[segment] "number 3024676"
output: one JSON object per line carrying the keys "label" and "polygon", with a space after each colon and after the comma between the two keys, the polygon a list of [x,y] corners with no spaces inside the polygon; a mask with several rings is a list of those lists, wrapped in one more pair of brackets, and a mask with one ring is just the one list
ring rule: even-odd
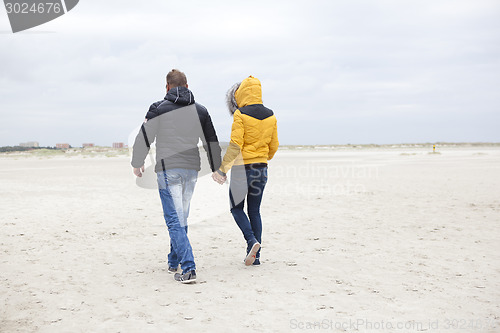
{"label": "number 3024676", "polygon": [[31,4],[25,3],[6,3],[5,6],[8,14],[14,13],[17,14],[35,14],[52,13],[59,14],[63,10],[60,3],[54,3],[48,2],[46,3],[35,3]]}

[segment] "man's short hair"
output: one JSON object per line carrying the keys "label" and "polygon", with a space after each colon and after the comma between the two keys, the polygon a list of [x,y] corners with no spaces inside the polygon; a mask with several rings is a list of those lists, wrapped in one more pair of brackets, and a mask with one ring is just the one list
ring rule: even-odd
{"label": "man's short hair", "polygon": [[167,79],[167,84],[172,88],[174,88],[180,86],[186,86],[187,84],[187,79],[185,74],[177,69],[173,69],[167,74],[166,81]]}

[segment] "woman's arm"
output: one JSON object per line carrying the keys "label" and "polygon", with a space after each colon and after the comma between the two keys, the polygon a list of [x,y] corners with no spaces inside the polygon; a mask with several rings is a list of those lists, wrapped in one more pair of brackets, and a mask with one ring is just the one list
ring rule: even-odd
{"label": "woman's arm", "polygon": [[244,142],[244,127],[243,120],[241,116],[241,113],[238,109],[233,116],[234,120],[233,121],[231,133],[231,139],[226,153],[223,158],[221,166],[219,170],[224,175],[229,171],[237,157],[241,154]]}

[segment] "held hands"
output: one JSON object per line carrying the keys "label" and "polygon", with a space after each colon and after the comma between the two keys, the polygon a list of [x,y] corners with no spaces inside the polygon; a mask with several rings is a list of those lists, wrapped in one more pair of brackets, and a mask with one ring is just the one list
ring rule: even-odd
{"label": "held hands", "polygon": [[142,172],[144,172],[144,165],[139,168],[133,168],[133,172],[135,176],[140,177],[142,177]]}
{"label": "held hands", "polygon": [[227,178],[227,176],[223,176],[216,171],[212,174],[212,179],[221,185],[225,183]]}
{"label": "held hands", "polygon": [[[222,185],[223,184],[226,182],[227,178],[227,176],[224,176],[220,175],[216,170],[212,175],[213,180]],[[142,172],[144,172],[144,165],[139,168],[133,168],[133,172],[135,176],[140,177],[142,177]]]}

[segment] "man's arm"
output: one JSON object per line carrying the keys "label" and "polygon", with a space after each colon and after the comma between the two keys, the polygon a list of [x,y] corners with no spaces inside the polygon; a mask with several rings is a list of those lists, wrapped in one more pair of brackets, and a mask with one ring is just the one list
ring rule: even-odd
{"label": "man's arm", "polygon": [[201,137],[202,142],[205,150],[207,152],[207,156],[209,163],[212,172],[216,171],[221,165],[221,150],[216,133],[215,129],[210,116],[207,111],[206,116],[202,125],[203,137]]}
{"label": "man's arm", "polygon": [[[150,149],[150,145],[155,141],[157,133],[159,117],[156,117],[152,119],[146,119],[144,123],[142,124],[138,134],[137,135],[133,147],[133,152],[131,164],[134,169],[134,174],[139,177],[143,176],[140,171],[144,171],[144,162],[147,155]],[[152,105],[148,114],[148,116],[151,111]]]}

